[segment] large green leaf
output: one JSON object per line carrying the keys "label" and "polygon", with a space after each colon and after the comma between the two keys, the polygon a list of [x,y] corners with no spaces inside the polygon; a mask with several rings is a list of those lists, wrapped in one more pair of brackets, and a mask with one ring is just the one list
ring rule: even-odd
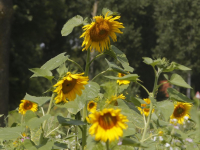
{"label": "large green leaf", "polygon": [[46,143],[38,148],[38,150],[51,150],[54,144],[54,141],[47,141]]}
{"label": "large green leaf", "polygon": [[23,145],[26,149],[31,150],[37,150],[36,146],[35,145],[31,140],[27,139],[25,139],[23,143]]}
{"label": "large green leaf", "polygon": [[107,54],[113,57],[119,61],[122,65],[123,66],[125,71],[132,72],[133,72],[134,69],[133,68],[129,66],[129,63],[127,58],[125,54],[116,47],[112,45],[110,46],[110,50],[105,51],[105,54]]}
{"label": "large green leaf", "polygon": [[132,122],[128,122],[126,123],[128,126],[128,128],[123,131],[123,137],[128,136],[135,134],[136,130],[135,131],[135,126]]}
{"label": "large green leaf", "polygon": [[62,36],[67,36],[68,35],[73,31],[74,27],[75,27],[79,26],[83,24],[83,18],[81,16],[77,15],[67,21],[64,25],[61,31]]}
{"label": "large green leaf", "polygon": [[80,96],[77,95],[75,100],[74,101],[70,101],[64,105],[68,110],[70,113],[75,114],[79,111],[85,106],[86,102],[86,101],[91,100],[98,96],[98,94],[100,90],[100,86],[95,82],[89,82],[86,86],[85,84],[85,88],[82,92],[82,95]]}
{"label": "large green leaf", "polygon": [[23,98],[26,100],[28,100],[36,103],[40,106],[41,106],[45,103],[51,99],[51,97],[40,97],[32,96],[26,93],[25,97]]}
{"label": "large green leaf", "polygon": [[168,121],[170,116],[172,115],[174,109],[174,105],[171,101],[167,100],[161,102],[157,102],[157,108],[164,117],[166,122],[167,121]]}
{"label": "large green leaf", "polygon": [[130,74],[126,75],[122,77],[109,76],[105,76],[106,78],[118,80],[127,80],[131,81],[136,82],[139,76],[136,74]]}
{"label": "large green leaf", "polygon": [[134,139],[128,138],[123,138],[122,143],[122,145],[129,145],[135,147],[140,147],[141,146],[140,142]]}
{"label": "large green leaf", "polygon": [[41,69],[53,70],[58,67],[66,61],[69,57],[69,55],[66,55],[65,57],[66,52],[62,53],[52,58],[43,65],[42,64]]}
{"label": "large green leaf", "polygon": [[[118,100],[118,104],[117,108],[121,109],[121,113],[126,116],[128,117],[126,118],[130,121],[129,122],[133,123],[136,127],[140,128],[144,128],[144,123],[142,115],[141,115],[136,112],[136,108],[133,106],[132,108],[131,105],[132,104],[128,103],[127,104],[122,100]],[[132,134],[131,131],[130,134]],[[133,133],[134,135],[134,130]]]}
{"label": "large green leaf", "polygon": [[179,64],[175,62],[171,62],[171,63],[168,67],[163,70],[163,72],[171,72],[176,69],[179,70],[186,71],[191,70],[191,69],[185,66]]}
{"label": "large green leaf", "polygon": [[191,86],[186,83],[181,76],[177,74],[173,74],[170,79],[169,81],[171,84],[186,88],[191,88]]}
{"label": "large green leaf", "polygon": [[27,113],[24,115],[25,124],[26,123],[31,119],[37,117],[37,116],[33,111],[29,110],[25,112]]}
{"label": "large green leaf", "polygon": [[129,74],[127,72],[123,70],[123,69],[112,62],[109,62],[105,57],[105,59],[108,64],[110,70],[111,68],[111,70],[125,74]]}
{"label": "large green leaf", "polygon": [[172,88],[168,88],[167,91],[171,100],[183,102],[187,102],[192,103],[193,101],[183,94]]}
{"label": "large green leaf", "polygon": [[68,147],[69,146],[65,143],[55,142],[53,146],[53,149],[67,149]]}
{"label": "large green leaf", "polygon": [[58,115],[57,118],[58,122],[63,125],[85,125],[86,123],[82,121],[78,120],[71,119],[69,118],[65,118],[61,116]]}
{"label": "large green leaf", "polygon": [[31,78],[34,77],[44,77],[51,81],[54,77],[53,75],[52,77],[52,72],[50,70],[38,68],[33,68],[28,70],[30,70],[30,71],[34,73],[35,74],[31,76]]}
{"label": "large green leaf", "polygon": [[19,127],[13,127],[9,128],[11,127],[4,128],[0,128],[0,139],[4,140],[8,140],[17,139],[19,137],[20,137],[21,134],[24,130],[24,128],[20,126],[21,127],[17,126]]}
{"label": "large green leaf", "polygon": [[141,57],[144,59],[143,62],[149,65],[154,66],[160,63],[161,61],[161,59],[153,60],[151,58],[147,57]]}
{"label": "large green leaf", "polygon": [[39,118],[35,117],[29,120],[26,124],[28,127],[32,129],[39,128],[43,122],[49,118],[50,118],[51,115],[49,114],[44,116],[43,116]]}

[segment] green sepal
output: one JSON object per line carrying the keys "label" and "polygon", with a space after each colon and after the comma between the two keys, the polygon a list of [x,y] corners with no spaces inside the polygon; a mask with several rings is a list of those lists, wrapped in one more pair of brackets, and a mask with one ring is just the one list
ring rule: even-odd
{"label": "green sepal", "polygon": [[83,24],[83,20],[82,16],[78,15],[75,16],[67,21],[64,25],[61,31],[62,36],[67,36],[68,35],[73,31],[74,27],[75,27],[79,26]]}
{"label": "green sepal", "polygon": [[185,102],[192,103],[193,101],[183,94],[172,88],[168,88],[167,91],[171,100],[182,102]]}

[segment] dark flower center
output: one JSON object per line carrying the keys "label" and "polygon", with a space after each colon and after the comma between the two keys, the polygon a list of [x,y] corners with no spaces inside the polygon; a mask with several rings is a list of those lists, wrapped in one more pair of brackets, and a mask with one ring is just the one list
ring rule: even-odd
{"label": "dark flower center", "polygon": [[90,110],[91,109],[95,106],[94,102],[91,102],[89,105]]}
{"label": "dark flower center", "polygon": [[185,107],[182,105],[178,105],[175,109],[173,113],[175,117],[182,117],[184,115],[185,111]]}
{"label": "dark flower center", "polygon": [[116,125],[117,121],[117,117],[116,116],[112,116],[109,112],[105,114],[104,115],[99,117],[99,125],[104,129],[110,129],[114,126]]}
{"label": "dark flower center", "polygon": [[70,80],[72,81],[65,80],[62,85],[62,90],[64,94],[66,94],[70,92],[75,86],[77,82],[77,80],[75,79]]}
{"label": "dark flower center", "polygon": [[26,101],[24,105],[24,109],[29,110],[32,108],[33,103],[29,101]]}
{"label": "dark flower center", "polygon": [[110,28],[108,23],[105,21],[101,21],[103,22],[97,22],[99,23],[96,22],[94,26],[91,30],[90,32],[90,36],[92,40],[92,41],[97,42],[98,42],[105,39],[106,38],[107,38]]}

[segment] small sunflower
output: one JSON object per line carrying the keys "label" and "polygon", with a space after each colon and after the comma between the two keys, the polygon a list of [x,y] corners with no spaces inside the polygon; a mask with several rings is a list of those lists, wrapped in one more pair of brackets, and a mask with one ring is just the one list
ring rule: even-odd
{"label": "small sunflower", "polygon": [[111,108],[109,109],[104,109],[101,111],[96,111],[91,114],[87,117],[87,121],[92,124],[92,125],[89,130],[89,132],[91,135],[95,135],[95,140],[98,141],[100,140],[106,142],[108,139],[110,142],[115,140],[116,139],[118,140],[123,134],[123,129],[125,129],[128,127],[126,123],[124,122],[128,122],[128,121],[127,117],[121,114],[121,110],[119,109],[113,110],[115,109]]}
{"label": "small sunflower", "polygon": [[69,102],[65,99],[67,99],[70,101],[72,101],[76,98],[76,94],[78,94],[80,96],[82,94],[82,90],[85,89],[84,86],[84,85],[88,84],[88,76],[81,76],[85,73],[77,74],[73,74],[70,72],[68,72],[66,76],[62,78],[63,79],[59,81],[53,86],[57,88],[53,91],[57,93],[57,96],[55,98],[56,102],[55,102],[56,104],[62,102],[67,103],[65,102]]}
{"label": "small sunflower", "polygon": [[[138,109],[140,112],[140,113],[145,115],[146,116],[150,115],[149,114],[150,108],[146,108],[146,104],[141,104],[141,107],[138,107]],[[147,98],[143,100],[148,104],[150,104],[150,102],[151,102],[149,98]],[[154,111],[154,109],[152,109],[152,114]]]}
{"label": "small sunflower", "polygon": [[36,103],[26,100],[21,100],[21,102],[19,106],[19,113],[20,113],[24,115],[25,114],[27,110],[32,110],[30,111],[36,112],[38,109],[38,105]]}
{"label": "small sunflower", "polygon": [[118,99],[123,99],[123,101],[126,97],[122,94],[121,94],[118,96],[115,95],[113,96],[109,99],[106,100],[106,103],[109,104],[114,104],[116,107],[118,105],[117,100]]}
{"label": "small sunflower", "polygon": [[177,120],[177,123],[182,124],[185,122],[185,118],[190,118],[189,113],[190,110],[192,106],[190,103],[188,103],[178,102],[174,104],[174,111],[172,115],[170,117],[170,123],[176,123],[172,120]]}
{"label": "small sunflower", "polygon": [[[119,85],[124,84],[125,85],[130,83],[130,81],[128,80],[117,80],[117,82]],[[122,77],[126,75],[122,73],[118,73],[118,77]]]}
{"label": "small sunflower", "polygon": [[92,112],[96,111],[97,105],[97,103],[93,101],[90,101],[87,106],[87,110],[90,112]]}
{"label": "small sunflower", "polygon": [[94,19],[95,21],[90,24],[83,26],[83,30],[86,31],[79,37],[82,38],[83,36],[84,40],[82,44],[82,47],[85,46],[82,51],[90,49],[91,50],[95,49],[96,51],[100,52],[100,53],[109,48],[110,40],[110,36],[115,43],[117,41],[117,37],[115,33],[120,33],[120,34],[124,33],[120,31],[119,28],[124,28],[123,24],[117,21],[120,17],[121,16],[117,16],[113,18],[113,16],[106,16],[108,15],[108,11],[105,16],[106,17],[100,16],[95,16]]}

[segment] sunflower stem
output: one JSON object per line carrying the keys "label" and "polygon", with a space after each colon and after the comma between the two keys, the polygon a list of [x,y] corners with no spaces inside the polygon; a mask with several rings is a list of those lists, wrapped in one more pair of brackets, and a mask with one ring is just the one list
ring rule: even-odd
{"label": "sunflower stem", "polygon": [[[48,108],[46,115],[48,115],[50,112],[54,98],[56,94],[57,93],[53,93],[51,97],[51,98]],[[43,131],[46,125],[47,121],[47,120],[45,120],[43,124]]]}
{"label": "sunflower stem", "polygon": [[[156,67],[153,67],[155,75],[155,78],[153,90],[152,94],[148,93],[150,97],[156,98],[156,92],[158,88],[158,84],[157,86],[159,76],[162,71],[161,69],[160,71],[158,67],[158,73],[155,68]],[[141,144],[145,141],[145,138],[147,131],[150,121],[152,113],[153,108],[153,104],[154,103],[150,102],[150,107],[149,114],[147,119],[147,123],[146,121],[144,129],[142,136],[142,139],[140,140]],[[143,149],[141,147],[140,146],[139,150]]]}
{"label": "sunflower stem", "polygon": [[138,82],[135,83],[139,84],[148,94],[149,96],[150,93],[143,85]]}
{"label": "sunflower stem", "polygon": [[75,66],[76,64],[78,68],[83,72],[84,72],[84,71],[80,65],[74,61],[70,59],[67,60],[75,64]]}
{"label": "sunflower stem", "polygon": [[89,63],[89,65],[96,59],[104,54],[105,53],[101,53],[99,54],[92,59]]}
{"label": "sunflower stem", "polygon": [[97,77],[111,70],[106,69],[108,70],[103,71],[95,76],[91,81],[95,80]]}
{"label": "sunflower stem", "polygon": [[106,150],[109,150],[109,140],[107,140],[106,143]]}
{"label": "sunflower stem", "polygon": [[[86,145],[87,131],[87,124],[85,125],[83,125],[82,136],[82,150],[84,150],[84,149]],[[87,53],[86,63],[85,72],[85,76],[88,76],[89,72],[90,65],[89,61],[90,63],[90,51],[88,48]],[[87,101],[83,109],[83,113],[81,114],[83,114],[82,119],[82,121],[86,122],[87,110]]]}

